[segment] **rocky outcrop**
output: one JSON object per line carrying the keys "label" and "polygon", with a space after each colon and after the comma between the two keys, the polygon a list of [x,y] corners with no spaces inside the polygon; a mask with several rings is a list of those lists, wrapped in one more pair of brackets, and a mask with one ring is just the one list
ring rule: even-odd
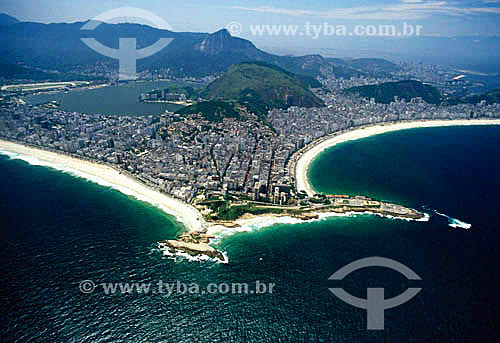
{"label": "rocky outcrop", "polygon": [[160,245],[171,249],[175,251],[181,251],[193,256],[200,255],[204,255],[216,259],[223,261],[226,260],[224,256],[221,252],[214,248],[209,245],[210,240],[216,237],[203,232],[194,231],[196,232],[191,232],[182,234],[177,240],[167,240],[159,242]]}
{"label": "rocky outcrop", "polygon": [[218,54],[224,52],[231,52],[233,53],[237,51],[248,53],[248,55],[260,55],[262,54],[250,41],[235,37],[232,37],[226,29],[222,29],[210,35],[194,46],[195,50],[208,54],[213,55]]}
{"label": "rocky outcrop", "polygon": [[319,215],[316,213],[301,213],[303,214],[295,215],[294,217],[304,221],[313,220],[319,219]]}

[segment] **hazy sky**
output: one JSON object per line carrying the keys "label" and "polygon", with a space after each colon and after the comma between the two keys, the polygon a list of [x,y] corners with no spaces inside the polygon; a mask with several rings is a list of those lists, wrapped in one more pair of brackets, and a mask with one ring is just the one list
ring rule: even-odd
{"label": "hazy sky", "polygon": [[260,0],[246,1],[198,0],[171,1],[167,0],[42,0],[0,0],[0,11],[25,21],[52,22],[69,22],[86,20],[108,10],[124,6],[138,7],[154,13],[162,18],[172,26],[175,31],[197,31],[210,32],[226,26],[230,22],[238,22],[242,24],[243,30],[241,36],[249,38],[248,25],[263,24],[293,24],[302,25],[308,22],[319,24],[327,22],[334,25],[343,24],[347,25],[362,24],[399,24],[406,22],[423,26],[422,34],[447,36],[464,35],[500,35],[500,0],[471,1],[467,0],[454,1],[426,0],[352,0],[264,1]]}

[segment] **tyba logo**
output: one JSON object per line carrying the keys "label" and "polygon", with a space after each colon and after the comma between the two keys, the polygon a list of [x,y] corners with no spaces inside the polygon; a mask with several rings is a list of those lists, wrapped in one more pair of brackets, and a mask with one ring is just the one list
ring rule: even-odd
{"label": "tyba logo", "polygon": [[[137,49],[136,44],[136,38],[119,38],[119,50],[105,46],[93,38],[80,38],[86,45],[95,51],[105,56],[119,60],[119,80],[133,80],[137,79],[136,60],[154,55],[163,49],[172,42],[173,38],[161,38],[155,43],[145,48]],[[105,12],[95,17],[82,26],[81,30],[93,30],[105,21],[117,18],[131,17],[143,19],[151,23],[158,28],[172,30],[171,26],[158,16],[142,9],[130,7],[122,7]]]}
{"label": "tyba logo", "polygon": [[[385,299],[384,292],[384,288],[367,288],[367,299],[358,298],[348,293],[343,288],[329,288],[330,291],[341,300],[353,306],[367,310],[367,330],[384,330],[384,310],[396,307],[405,303],[414,297],[422,288],[409,288],[401,294],[395,297],[389,299]],[[387,258],[377,257],[372,257],[368,258],[362,259],[353,262],[345,266],[332,275],[328,280],[342,280],[346,276],[356,270],[367,267],[384,267],[393,269],[401,273],[409,280],[421,280],[417,274],[404,265],[396,261]]]}

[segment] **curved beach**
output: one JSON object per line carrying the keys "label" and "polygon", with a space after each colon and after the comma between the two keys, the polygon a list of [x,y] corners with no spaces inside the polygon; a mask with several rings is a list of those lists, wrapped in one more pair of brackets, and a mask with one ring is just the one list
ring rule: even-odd
{"label": "curved beach", "polygon": [[142,183],[130,176],[104,164],[95,163],[58,153],[26,146],[21,144],[11,142],[0,139],[0,153],[15,158],[24,160],[33,165],[43,165],[84,178],[95,183],[105,186],[113,188],[127,195],[148,203],[161,209],[167,213],[175,216],[179,222],[183,223],[189,231],[200,231],[204,226],[204,220],[200,212],[192,206],[180,200],[168,196]]}
{"label": "curved beach", "polygon": [[[32,147],[0,139],[0,154],[5,154],[11,157],[24,160],[34,165],[42,165],[75,175],[104,186],[113,188],[125,194],[155,206],[167,213],[175,216],[179,222],[183,223],[189,232],[200,231],[208,228],[211,233],[224,232],[235,232],[239,229],[223,227],[216,225],[208,225],[199,211],[194,207],[182,201],[169,196],[110,166],[77,158],[64,154]],[[295,166],[296,186],[298,191],[304,190],[308,195],[313,195],[314,191],[308,180],[307,173],[312,161],[324,150],[341,143],[393,131],[415,128],[469,125],[500,125],[500,120],[478,119],[480,120],[454,120],[422,121],[379,124],[355,129],[351,131],[336,134],[330,137],[324,137],[308,145],[305,151],[299,152],[300,156]],[[244,231],[247,226],[266,226],[271,225],[276,221],[289,219],[273,216],[259,216],[250,220],[241,220],[236,222]]]}
{"label": "curved beach", "polygon": [[350,131],[341,133],[337,133],[329,138],[322,137],[317,141],[310,144],[305,151],[301,152],[295,167],[295,172],[296,187],[297,191],[304,191],[311,197],[315,192],[308,180],[308,170],[313,160],[323,151],[338,144],[349,141],[365,138],[376,135],[394,131],[417,128],[439,127],[448,126],[481,125],[500,125],[500,119],[474,119],[472,120],[438,120],[418,121],[395,123],[383,123],[354,129]]}

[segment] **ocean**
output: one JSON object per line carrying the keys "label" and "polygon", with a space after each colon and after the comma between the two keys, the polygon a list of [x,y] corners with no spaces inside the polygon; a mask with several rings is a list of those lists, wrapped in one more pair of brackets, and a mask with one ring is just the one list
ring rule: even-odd
{"label": "ocean", "polygon": [[[323,152],[311,165],[310,180],[315,189],[334,194],[362,194],[411,206],[431,214],[429,222],[410,222],[363,215],[330,218],[318,222],[293,225],[281,224],[218,238],[217,247],[228,255],[231,263],[191,262],[181,257],[174,260],[158,248],[158,241],[175,237],[184,229],[174,218],[149,205],[102,186],[50,169],[0,155],[0,209],[1,259],[0,280],[3,292],[1,299],[1,342],[393,342],[451,342],[486,341],[496,333],[498,271],[500,239],[496,196],[500,191],[500,128],[492,126],[413,129],[389,133],[339,145]],[[202,288],[211,283],[275,283],[274,292],[262,294],[195,294],[176,292],[170,294],[107,294],[100,288],[89,294],[79,291],[81,280],[91,280],[96,284],[118,282],[199,284]],[[366,311],[344,303],[329,292],[328,287],[341,287],[355,296],[366,298],[367,287],[384,287],[386,298],[395,296],[415,285],[423,290],[407,303],[385,311],[385,331],[366,330]],[[372,256],[391,258],[409,267],[421,277],[422,281],[410,281],[396,271],[379,267],[367,268],[351,273],[342,282],[327,280],[333,273],[350,262]]]}

